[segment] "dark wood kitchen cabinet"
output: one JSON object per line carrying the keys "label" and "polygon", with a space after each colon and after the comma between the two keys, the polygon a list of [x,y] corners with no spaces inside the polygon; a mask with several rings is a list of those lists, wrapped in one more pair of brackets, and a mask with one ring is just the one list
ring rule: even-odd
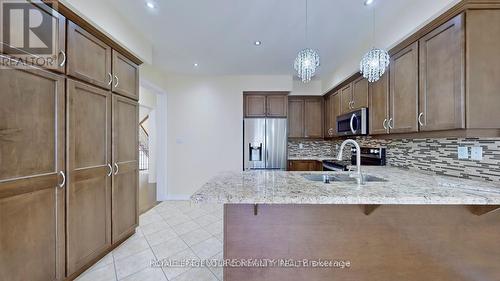
{"label": "dark wood kitchen cabinet", "polygon": [[315,160],[288,160],[288,166],[287,170],[290,171],[322,171],[323,167],[322,162]]}
{"label": "dark wood kitchen cabinet", "polygon": [[285,94],[281,95],[279,94],[276,94],[272,95],[267,95],[266,97],[267,113],[267,117],[286,117],[287,115],[288,104],[287,95]]}
{"label": "dark wood kitchen cabinet", "polygon": [[351,110],[357,110],[363,108],[367,108],[368,106],[368,101],[369,87],[368,80],[363,77],[359,77],[359,78],[355,80],[352,84],[352,95]]}
{"label": "dark wood kitchen cabinet", "polygon": [[336,92],[327,97],[325,101],[325,137],[333,137],[337,135],[337,118],[340,114],[340,107],[341,99],[339,94]]}
{"label": "dark wood kitchen cabinet", "polygon": [[68,22],[67,39],[67,74],[72,77],[106,89],[111,89],[111,84],[113,83],[112,68],[111,64],[112,60],[112,49],[105,43],[81,27],[70,21]]}
{"label": "dark wood kitchen cabinet", "polygon": [[[0,229],[5,230],[0,232],[0,280],[72,280],[134,233],[138,220],[138,125],[138,67],[142,61],[61,3],[43,2],[34,4],[54,19],[57,59],[58,67],[44,66],[33,68],[11,69],[17,56],[2,57],[0,72],[0,179]],[[51,7],[57,7],[59,13],[52,11]],[[7,50],[0,48],[0,53],[5,54]]]}
{"label": "dark wood kitchen cabinet", "polygon": [[83,83],[68,79],[67,100],[68,121],[67,143],[68,147],[67,166],[68,175],[67,188],[67,264],[68,276],[74,273],[80,268],[94,259],[111,246],[111,176],[112,172],[111,159],[111,93],[107,91]]}
{"label": "dark wood kitchen cabinet", "polygon": [[419,40],[420,60],[419,68],[420,70],[419,114],[417,118],[420,126],[420,131],[431,131],[457,129],[465,129],[465,90],[464,86],[465,64],[465,46],[464,15],[460,14],[423,37]]}
{"label": "dark wood kitchen cabinet", "polygon": [[112,88],[113,92],[117,93],[135,100],[139,100],[139,70],[137,65],[125,56],[114,50],[112,52],[112,76],[113,74]]}
{"label": "dark wood kitchen cabinet", "polygon": [[418,132],[418,100],[419,94],[418,87],[419,83],[418,62],[418,42],[415,42],[392,56],[390,64],[390,107],[391,113],[388,123],[391,133],[407,133]]}
{"label": "dark wood kitchen cabinet", "polygon": [[[66,53],[66,18],[46,5],[39,3],[24,1],[0,1],[1,5],[31,5],[30,9],[37,9],[43,16],[48,18],[52,21],[53,27],[52,29],[43,29],[37,28],[37,36],[41,36],[38,34],[44,34],[40,37],[46,36],[53,39],[52,43],[53,47],[51,55],[42,55],[41,57],[45,58],[47,56],[46,62],[43,66],[47,69],[55,71],[60,73],[64,73],[67,60]],[[9,44],[0,44],[0,52],[11,56],[17,58],[30,61],[33,56],[32,54],[15,48],[11,48]],[[25,32],[9,32],[9,38],[10,42],[22,42],[25,40],[22,36],[26,36]]]}
{"label": "dark wood kitchen cabinet", "polygon": [[244,116],[247,118],[263,118],[267,117],[272,118],[286,118],[288,110],[288,93],[282,92],[244,92]]}
{"label": "dark wood kitchen cabinet", "polygon": [[496,9],[490,10],[468,10],[466,13],[466,67],[466,118],[467,128],[474,129],[496,129],[500,128],[500,112],[499,108],[500,102],[500,57],[498,53],[500,49],[500,10]]}
{"label": "dark wood kitchen cabinet", "polygon": [[[11,69],[3,64],[0,74],[0,163],[0,280],[19,281],[30,280],[39,281],[64,279],[65,267],[65,114],[65,83],[63,77],[47,71],[33,68],[23,69]],[[2,64],[6,58],[2,57]]]}
{"label": "dark wood kitchen cabinet", "polygon": [[343,87],[340,91],[340,98],[341,102],[340,109],[340,115],[348,113],[352,111],[352,83],[349,83],[349,84]]}
{"label": "dark wood kitchen cabinet", "polygon": [[304,138],[323,138],[323,98],[306,98],[304,106]]}
{"label": "dark wood kitchen cabinet", "polygon": [[369,91],[369,118],[370,134],[374,135],[385,134],[389,133],[388,122],[390,118],[390,107],[389,78],[389,74],[386,72],[379,80],[375,82],[370,84]]}
{"label": "dark wood kitchen cabinet", "polygon": [[324,114],[324,104],[323,97],[314,97],[294,96],[289,98],[288,136],[291,138],[323,138],[324,122],[323,124]]}
{"label": "dark wood kitchen cabinet", "polygon": [[115,243],[135,232],[138,222],[138,183],[139,179],[138,170],[138,114],[139,107],[137,102],[121,96],[114,95],[112,99],[112,126],[113,130],[112,139],[112,161],[114,169],[112,179],[112,242]]}

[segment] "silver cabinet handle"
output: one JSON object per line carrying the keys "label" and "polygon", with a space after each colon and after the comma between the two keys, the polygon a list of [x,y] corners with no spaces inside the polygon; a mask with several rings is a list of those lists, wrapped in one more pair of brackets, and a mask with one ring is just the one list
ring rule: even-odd
{"label": "silver cabinet handle", "polygon": [[355,101],[353,100],[352,99],[351,104],[352,102],[351,109],[354,109],[355,105]]}
{"label": "silver cabinet handle", "polygon": [[119,167],[117,163],[114,163],[114,166],[116,169],[114,173],[114,175],[117,175],[119,171]]}
{"label": "silver cabinet handle", "polygon": [[388,122],[388,125],[389,129],[394,129],[394,126],[393,128],[394,124],[394,119],[392,118],[390,118]]}
{"label": "silver cabinet handle", "polygon": [[62,55],[63,59],[61,63],[60,62],[59,66],[62,67],[65,65],[67,59],[66,54],[63,50],[60,50],[60,54]]}
{"label": "silver cabinet handle", "polygon": [[108,86],[111,85],[113,81],[113,77],[111,73],[108,73],[108,85],[107,83]]}
{"label": "silver cabinet handle", "polygon": [[418,117],[418,122],[420,126],[424,126],[423,121],[422,123],[422,118],[424,113],[422,112],[421,112]]}
{"label": "silver cabinet handle", "polygon": [[388,118],[384,119],[383,123],[383,127],[386,131],[388,129],[387,124],[387,119]]}
{"label": "silver cabinet handle", "polygon": [[111,165],[111,164],[108,163],[107,166],[109,170],[109,171],[107,175],[108,177],[112,175],[113,171],[113,169]]}
{"label": "silver cabinet handle", "polygon": [[65,186],[66,182],[66,177],[64,172],[63,171],[59,171],[59,174],[62,178],[62,183],[59,184],[59,187],[62,188]]}
{"label": "silver cabinet handle", "polygon": [[356,132],[354,129],[353,123],[354,119],[355,117],[356,119],[356,115],[354,114],[352,114],[350,121],[350,128],[353,134],[357,133]]}
{"label": "silver cabinet handle", "polygon": [[116,81],[115,85],[114,86],[116,89],[118,87],[119,83],[119,78],[115,75],[114,77]]}

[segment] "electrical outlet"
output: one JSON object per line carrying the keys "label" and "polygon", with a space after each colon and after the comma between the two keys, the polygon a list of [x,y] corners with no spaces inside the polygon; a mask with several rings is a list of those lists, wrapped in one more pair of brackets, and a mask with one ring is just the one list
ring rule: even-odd
{"label": "electrical outlet", "polygon": [[299,149],[303,149],[304,147],[305,146],[301,143],[299,143]]}
{"label": "electrical outlet", "polygon": [[469,159],[469,151],[468,147],[458,147],[458,159]]}
{"label": "electrical outlet", "polygon": [[471,150],[471,159],[474,160],[479,161],[483,160],[483,148],[479,146],[480,147],[472,147]]}

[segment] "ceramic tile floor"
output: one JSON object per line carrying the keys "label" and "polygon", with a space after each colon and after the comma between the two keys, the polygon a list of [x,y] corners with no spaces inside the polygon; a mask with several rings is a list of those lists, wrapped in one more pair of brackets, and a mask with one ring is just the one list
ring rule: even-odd
{"label": "ceramic tile floor", "polygon": [[172,267],[154,268],[150,266],[151,260],[158,259],[180,260],[187,259],[201,260],[208,259],[222,259],[223,239],[223,205],[193,204],[188,201],[165,201],[139,217],[139,226],[135,234],[76,279],[80,281],[167,281],[213,281],[222,280],[222,268],[206,268]]}

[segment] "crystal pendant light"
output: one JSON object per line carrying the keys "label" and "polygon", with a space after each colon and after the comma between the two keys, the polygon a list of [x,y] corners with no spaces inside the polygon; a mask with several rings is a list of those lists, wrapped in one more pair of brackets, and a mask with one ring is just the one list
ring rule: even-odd
{"label": "crystal pendant light", "polygon": [[[311,79],[316,73],[317,68],[320,64],[320,59],[318,54],[314,49],[307,48],[300,51],[297,56],[294,62],[294,68],[296,71],[298,76],[303,83],[307,83],[311,81]],[[308,1],[306,0],[306,4],[305,11],[306,15],[305,30],[306,43],[307,43],[308,21]]]}
{"label": "crystal pendant light", "polygon": [[[378,81],[385,72],[390,63],[390,56],[386,50],[376,48],[372,48],[369,52],[364,55],[360,63],[360,70],[364,78],[366,78],[370,83]],[[375,9],[373,12],[373,25],[372,40],[375,41]]]}

